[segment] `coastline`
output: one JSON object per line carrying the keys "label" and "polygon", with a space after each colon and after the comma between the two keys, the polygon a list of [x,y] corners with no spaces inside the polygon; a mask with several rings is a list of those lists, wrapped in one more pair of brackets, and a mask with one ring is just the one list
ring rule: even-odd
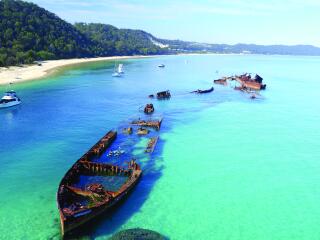
{"label": "coastline", "polygon": [[[62,59],[56,60],[47,60],[40,62],[42,63],[41,67],[36,64],[18,66],[0,67],[0,86],[9,84],[10,83],[19,83],[23,82],[36,80],[40,80],[53,74],[57,72],[61,68],[68,66],[76,65],[84,63],[87,63],[103,61],[122,60],[129,59],[148,58],[153,57],[164,56],[166,55],[137,55],[133,56],[111,56],[107,57],[85,58]],[[184,53],[172,54],[175,55],[222,55],[220,56],[229,55],[262,55],[260,54],[249,54],[227,53]],[[278,55],[272,55],[277,57]],[[279,55],[280,57],[284,55]],[[286,56],[291,56],[290,54]]]}
{"label": "coastline", "polygon": [[64,59],[57,60],[53,60],[41,61],[42,65],[38,66],[37,64],[29,65],[23,65],[22,67],[16,66],[12,66],[7,68],[3,67],[0,68],[0,85],[5,85],[11,83],[17,83],[39,79],[41,79],[48,76],[58,69],[62,67],[80,64],[83,63],[97,62],[101,61],[116,60],[126,59],[143,58],[153,57],[151,56],[144,56],[139,55],[135,56],[116,56],[108,57],[86,58]]}

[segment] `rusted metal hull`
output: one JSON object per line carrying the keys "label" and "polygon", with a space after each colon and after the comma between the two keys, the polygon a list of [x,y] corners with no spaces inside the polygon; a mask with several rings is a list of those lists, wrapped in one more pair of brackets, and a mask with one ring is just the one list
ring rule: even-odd
{"label": "rusted metal hull", "polygon": [[237,76],[223,77],[224,78],[214,80],[214,82],[215,84],[228,85],[228,81],[236,81],[242,86],[238,86],[234,88],[237,90],[244,90],[244,89],[257,91],[266,89],[266,84],[264,84],[262,83],[263,79],[258,75],[256,75],[253,79],[250,74],[244,74],[242,75]]}
{"label": "rusted metal hull", "polygon": [[95,207],[88,210],[89,212],[86,214],[75,217],[69,218],[65,218],[63,213],[60,208],[59,210],[60,216],[61,229],[61,233],[63,236],[67,234],[93,219],[102,214],[105,213],[113,208],[117,204],[126,197],[138,182],[140,178],[141,174],[141,171],[139,175],[137,178],[128,188],[115,198],[114,198],[112,202]]}
{"label": "rusted metal hull", "polygon": [[147,104],[144,109],[144,113],[147,114],[152,114],[154,112],[154,108],[153,104]]}
{"label": "rusted metal hull", "polygon": [[202,90],[199,89],[192,92],[191,93],[203,94],[212,92],[213,90],[214,92],[214,88],[212,86],[210,89]]}
{"label": "rusted metal hull", "polygon": [[169,99],[171,98],[171,95],[169,90],[165,91],[159,92],[157,94],[157,98],[158,100]]}
{"label": "rusted metal hull", "polygon": [[227,85],[227,79],[217,79],[213,81],[215,82],[213,83],[223,85]]}
{"label": "rusted metal hull", "polygon": [[134,125],[140,126],[143,127],[147,127],[154,128],[158,130],[160,129],[162,121],[162,119],[161,119],[157,121],[153,120],[146,121],[144,120],[140,120],[132,121],[131,124]]}
{"label": "rusted metal hull", "polygon": [[239,78],[235,79],[242,85],[242,87],[247,89],[259,91],[259,90],[263,90],[267,87],[265,86],[267,85],[263,84],[253,81],[245,81]]}
{"label": "rusted metal hull", "polygon": [[[93,159],[101,154],[110,146],[117,136],[117,132],[113,131],[110,131],[103,137],[87,152],[77,161],[73,165],[64,176],[60,182],[57,194],[57,204],[60,216],[61,230],[61,234],[63,235],[75,229],[111,208],[128,194],[137,183],[142,173],[139,166],[132,160],[129,164],[128,170],[114,165],[101,163],[92,162]],[[110,173],[121,176],[127,176],[128,178],[124,184],[115,192],[111,192],[107,189],[104,191],[105,195],[98,201],[93,201],[93,204],[87,205],[81,205],[74,209],[70,207],[70,201],[72,204],[78,204],[78,200],[75,200],[74,196],[97,197],[102,197],[94,192],[86,190],[81,190],[77,191],[77,188],[73,187],[74,184],[80,176],[90,174],[95,176],[108,177],[108,173]]]}
{"label": "rusted metal hull", "polygon": [[147,145],[145,152],[147,153],[151,153],[153,152],[159,138],[160,137],[154,137],[150,139]]}

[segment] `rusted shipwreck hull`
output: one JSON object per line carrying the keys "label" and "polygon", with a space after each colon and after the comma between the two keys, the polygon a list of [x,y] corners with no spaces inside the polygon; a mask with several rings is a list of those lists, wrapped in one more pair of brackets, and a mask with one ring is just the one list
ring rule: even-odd
{"label": "rusted shipwreck hull", "polygon": [[216,84],[225,85],[223,86],[227,85],[227,78],[220,78],[222,79],[218,79],[214,80],[214,83]]}
{"label": "rusted shipwreck hull", "polygon": [[159,138],[160,137],[154,137],[150,138],[147,144],[147,146],[145,150],[146,153],[153,153],[155,147]]}
{"label": "rusted shipwreck hull", "polygon": [[234,88],[237,90],[256,90],[254,91],[265,90],[267,85],[262,83],[263,80],[264,79],[257,74],[256,74],[254,78],[251,77],[251,74],[249,74],[245,73],[245,74],[227,77],[222,77],[224,78],[214,80],[214,82],[215,84],[228,85],[228,80],[231,81],[236,81],[241,85]]}
{"label": "rusted shipwreck hull", "polygon": [[152,114],[154,111],[154,107],[152,103],[148,104],[147,104],[144,109],[144,113],[148,114]]}
{"label": "rusted shipwreck hull", "polygon": [[140,120],[135,120],[130,123],[133,125],[135,125],[143,127],[149,127],[157,129],[155,130],[160,130],[161,125],[162,121],[162,119],[158,120],[142,120],[138,119]]}
{"label": "rusted shipwreck hull", "polygon": [[263,78],[258,75],[256,75],[253,79],[250,74],[242,74],[244,75],[237,76],[236,75],[234,79],[241,84],[241,86],[243,89],[256,90],[256,91],[261,90],[265,90],[267,85],[262,83],[263,79]]}
{"label": "rusted shipwreck hull", "polygon": [[203,90],[199,89],[191,92],[192,93],[202,94],[209,93],[215,90],[214,89],[212,86],[210,89]]}
{"label": "rusted shipwreck hull", "polygon": [[[64,176],[60,183],[57,194],[57,203],[60,216],[61,228],[61,233],[63,235],[77,228],[88,221],[111,208],[128,194],[137,183],[142,173],[139,165],[133,160],[130,161],[127,168],[121,167],[115,165],[102,163],[93,162],[92,160],[104,151],[110,146],[118,134],[114,131],[110,131],[72,166]],[[125,180],[115,189],[105,186],[101,183],[104,179],[111,177],[118,177]],[[87,180],[94,178],[99,178],[98,183],[94,180]]]}

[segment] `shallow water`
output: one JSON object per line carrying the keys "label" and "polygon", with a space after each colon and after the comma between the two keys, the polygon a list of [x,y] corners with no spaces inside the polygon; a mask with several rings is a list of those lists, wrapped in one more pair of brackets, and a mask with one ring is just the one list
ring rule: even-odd
{"label": "shallow water", "polygon": [[[166,56],[154,58],[128,60],[124,61],[126,73],[124,78],[111,78],[114,62],[100,62],[68,68],[56,75],[40,81],[23,83],[14,86],[24,103],[19,106],[0,111],[0,186],[0,213],[1,239],[60,239],[60,232],[55,197],[58,184],[67,169],[90,147],[110,129],[125,125],[129,120],[139,116],[139,108],[150,101],[146,96],[159,90],[171,89],[173,97],[168,101],[153,101],[157,116],[164,116],[159,142],[152,157],[145,156],[142,152],[147,140],[142,138],[138,144],[126,143],[141,163],[144,171],[143,178],[128,199],[109,215],[103,216],[88,226],[86,231],[81,236],[96,239],[106,239],[116,231],[136,227],[149,228],[174,239],[211,239],[228,240],[269,239],[278,240],[288,239],[311,240],[320,238],[320,173],[320,106],[318,84],[320,58],[314,57],[222,55],[202,55],[198,56]],[[187,94],[193,90],[210,88],[213,79],[219,76],[244,72],[256,72],[262,75],[267,86],[260,99],[252,100],[247,95],[216,84],[214,93],[203,95]],[[159,63],[167,64],[163,70],[156,67]]]}

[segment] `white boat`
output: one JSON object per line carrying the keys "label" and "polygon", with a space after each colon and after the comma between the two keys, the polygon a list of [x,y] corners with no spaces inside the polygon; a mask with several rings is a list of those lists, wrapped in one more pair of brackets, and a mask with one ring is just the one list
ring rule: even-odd
{"label": "white boat", "polygon": [[124,72],[123,68],[123,64],[119,64],[118,67],[118,73],[123,74]]}
{"label": "white boat", "polygon": [[114,77],[121,77],[123,75],[119,74],[121,73],[115,72],[111,75]]}
{"label": "white boat", "polygon": [[11,107],[17,105],[19,105],[21,102],[20,98],[17,96],[15,91],[12,90],[10,91],[5,92],[4,96],[1,98],[0,103],[0,108],[4,108]]}
{"label": "white boat", "polygon": [[117,68],[115,64],[115,69],[113,74],[111,75],[114,77],[120,77],[124,74],[123,65],[124,64],[119,64]]}
{"label": "white boat", "polygon": [[164,68],[166,66],[163,64],[158,65],[159,68]]}

